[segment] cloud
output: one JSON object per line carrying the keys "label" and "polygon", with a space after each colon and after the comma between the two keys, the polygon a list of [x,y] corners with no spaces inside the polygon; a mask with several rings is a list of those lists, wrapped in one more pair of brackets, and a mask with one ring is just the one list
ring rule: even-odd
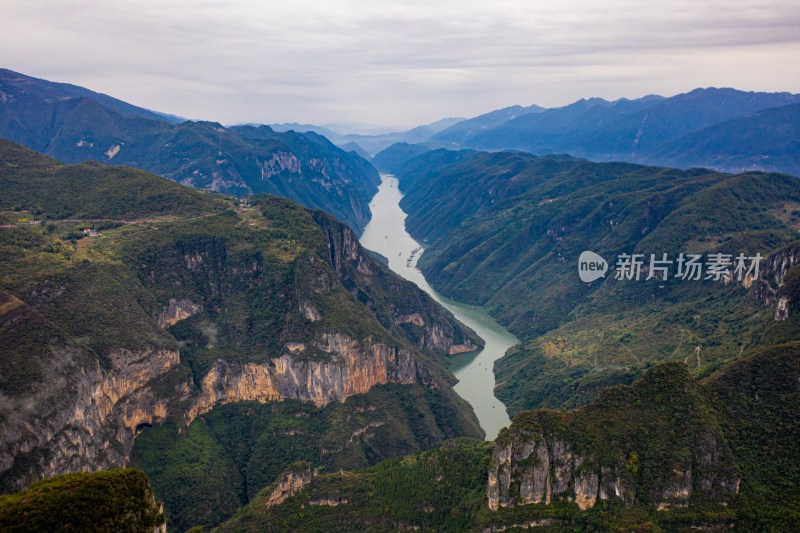
{"label": "cloud", "polygon": [[800,90],[800,72],[785,67],[800,58],[800,5],[792,0],[765,2],[678,0],[658,6],[631,0],[549,2],[504,0],[494,2],[450,1],[266,1],[139,1],[92,2],[73,0],[0,1],[6,27],[0,41],[9,68],[40,77],[79,84],[157,110],[228,123],[286,121],[322,122],[347,118],[372,123],[415,125],[450,115],[473,115],[510,104],[562,105],[581,97],[634,97],[649,93],[671,94],[710,85],[759,90]]}

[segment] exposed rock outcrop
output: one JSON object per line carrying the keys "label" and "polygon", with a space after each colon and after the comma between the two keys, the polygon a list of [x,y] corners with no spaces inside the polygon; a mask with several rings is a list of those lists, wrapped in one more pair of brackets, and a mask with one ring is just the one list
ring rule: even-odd
{"label": "exposed rock outcrop", "polygon": [[[394,298],[368,301],[367,305],[374,311],[380,309],[376,316],[388,330],[402,334],[421,350],[431,350],[450,355],[478,350],[482,345],[481,339],[462,324],[458,323],[450,313],[440,307],[428,296],[410,282],[400,279],[390,281]],[[325,231],[330,262],[343,285],[359,298],[370,298],[370,284],[386,283],[384,267],[375,262],[360,245],[354,232],[348,228],[342,228],[323,213],[315,213],[315,219]],[[410,323],[423,331],[410,332],[401,327]],[[322,279],[314,279],[311,286],[326,287]]]}
{"label": "exposed rock outcrop", "polygon": [[190,317],[202,311],[202,306],[194,303],[188,299],[175,300],[174,298],[169,300],[168,306],[164,306],[163,310],[159,315],[157,320],[160,328],[166,328],[180,321]]}
{"label": "exposed rock outcrop", "polygon": [[[757,300],[770,307],[775,306],[774,318],[777,321],[782,321],[787,318],[794,304],[792,295],[787,293],[787,276],[791,270],[795,272],[800,262],[800,244],[793,244],[773,254],[764,260],[760,266],[758,279],[753,280],[751,275],[742,281],[742,285],[751,291],[752,296]],[[797,277],[796,273],[793,277],[796,286]]]}
{"label": "exposed rock outcrop", "polygon": [[300,172],[300,163],[297,157],[293,154],[289,152],[278,151],[272,155],[270,159],[264,161],[261,165],[261,179],[268,179],[285,171],[296,174]]}
{"label": "exposed rock outcrop", "polygon": [[22,488],[39,479],[69,472],[94,470],[125,465],[136,433],[142,424],[151,424],[167,416],[167,398],[161,397],[154,389],[155,381],[179,364],[179,353],[173,350],[145,350],[133,352],[122,349],[111,353],[111,368],[104,369],[96,362],[93,367],[79,366],[82,353],[63,350],[53,354],[68,371],[45,385],[30,402],[36,402],[39,412],[32,418],[20,416],[13,417],[0,427],[0,472],[14,469],[16,474],[11,484],[14,488]]}
{"label": "exposed rock outcrop", "polygon": [[[616,467],[600,467],[596,456],[575,453],[569,443],[557,438],[547,438],[542,434],[528,439],[515,440],[495,450],[489,476],[487,493],[489,509],[496,510],[500,508],[539,503],[549,504],[553,498],[573,501],[583,510],[593,507],[598,500],[619,497],[628,504],[632,503],[635,490],[628,474]],[[519,488],[514,490],[511,485]],[[620,473],[625,480],[620,479]]]}
{"label": "exposed rock outcrop", "polygon": [[429,349],[439,349],[451,355],[479,350],[480,346],[467,339],[462,344],[455,344],[453,340],[453,331],[448,331],[440,324],[427,324],[419,313],[413,313],[408,315],[399,315],[395,320],[396,325],[411,323],[424,329],[426,333],[421,340],[420,346]]}
{"label": "exposed rock outcrop", "polygon": [[313,474],[309,465],[304,463],[293,468],[283,474],[277,484],[269,494],[266,499],[264,506],[269,508],[280,504],[290,497],[299,492],[313,480]]}
{"label": "exposed rock outcrop", "polygon": [[[325,335],[313,345],[315,349],[331,356],[323,360],[301,360],[289,352],[264,364],[238,364],[219,359],[201,381],[199,389],[190,381],[180,381],[177,390],[158,390],[157,380],[179,364],[179,352],[167,350],[132,352],[121,350],[113,354],[112,367],[104,371],[97,364],[94,369],[77,368],[70,384],[73,394],[65,407],[62,397],[58,402],[45,402],[49,407],[34,421],[19,418],[1,426],[0,437],[3,447],[0,456],[0,471],[11,469],[15,458],[27,458],[26,474],[15,476],[14,487],[21,488],[41,478],[69,472],[123,466],[127,463],[134,437],[143,427],[165,419],[169,414],[176,415],[187,425],[196,417],[218,405],[242,401],[275,401],[297,399],[321,406],[369,391],[375,385],[389,383],[408,384],[416,382],[416,366],[411,352],[367,340],[363,344],[340,334]],[[64,397],[68,383],[55,383],[44,393]],[[183,398],[186,406],[181,413],[170,412],[170,398]],[[74,360],[74,354],[58,354],[63,359]]]}
{"label": "exposed rock outcrop", "polygon": [[[676,365],[667,365],[647,375],[633,386],[609,389],[601,407],[595,405],[565,414],[541,410],[520,413],[509,428],[502,431],[496,443],[489,471],[487,491],[488,505],[491,510],[541,503],[548,504],[555,499],[575,502],[581,510],[590,509],[600,500],[618,498],[629,507],[637,497],[645,495],[658,511],[686,506],[696,493],[704,493],[723,503],[738,494],[740,478],[730,451],[715,422],[704,415],[690,424],[682,424],[680,408],[694,413],[702,401],[689,389],[691,377]],[[640,407],[650,393],[649,388],[674,387],[674,394],[683,394],[690,399],[674,412],[665,412],[663,405]],[[654,423],[659,424],[659,431],[671,431],[672,439],[666,447],[650,446],[648,439],[659,439],[662,435],[653,432]],[[668,401],[662,392],[662,399],[657,401]]]}
{"label": "exposed rock outcrop", "polygon": [[265,401],[289,399],[297,399],[323,406],[335,401],[343,401],[350,396],[366,392],[375,385],[389,383],[409,384],[416,382],[416,368],[411,353],[403,349],[396,350],[382,344],[369,342],[362,346],[352,339],[337,334],[324,336],[322,342],[316,344],[316,348],[333,356],[326,361],[308,360],[299,360],[287,353],[265,364],[250,363],[239,365],[218,359],[214,366],[202,380],[200,393],[186,412],[186,423],[208,411],[216,405],[241,401]]}

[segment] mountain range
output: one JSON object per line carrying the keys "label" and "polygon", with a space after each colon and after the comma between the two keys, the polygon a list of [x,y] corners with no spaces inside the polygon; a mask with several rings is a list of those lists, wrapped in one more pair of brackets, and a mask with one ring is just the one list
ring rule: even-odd
{"label": "mountain range", "polygon": [[[732,175],[701,169],[686,171],[621,163],[595,163],[582,159],[502,152],[429,151],[407,161],[395,172],[405,195],[400,204],[407,213],[406,230],[427,248],[418,265],[434,288],[455,300],[482,306],[524,341],[495,363],[497,394],[513,413],[536,407],[574,407],[589,401],[601,388],[616,383],[631,383],[648,365],[676,359],[692,361],[692,374],[704,376],[728,362],[778,343],[799,341],[796,279],[800,250],[800,179],[786,174],[749,173]],[[723,283],[702,280],[691,282],[674,278],[644,281],[651,264],[644,264],[641,282],[619,280],[615,274],[616,258],[625,253],[671,257],[673,262],[681,254],[738,254],[764,257],[759,279]],[[604,278],[585,284],[577,275],[578,257],[589,249],[607,260],[611,272]]]}
{"label": "mountain range", "polygon": [[787,172],[798,176],[798,129],[797,106],[800,96],[788,93],[758,93],[708,87],[667,98],[653,95],[633,100],[624,99],[609,101],[599,98],[584,99],[563,107],[546,109],[535,106],[524,108],[517,106],[494,111],[456,124],[422,141],[404,141],[428,148],[469,149],[500,151],[514,150],[540,154],[565,153],[599,162],[623,161],[681,168],[703,167],[726,172],[741,172],[752,170]]}
{"label": "mountain range", "polygon": [[183,186],[143,171],[91,162],[68,166],[3,139],[0,148],[2,290],[0,304],[3,341],[0,348],[0,486],[5,493],[54,474],[135,465],[146,471],[173,527],[214,524],[230,515],[292,462],[300,460],[331,468],[354,468],[439,445],[447,438],[484,435],[469,405],[450,389],[455,380],[444,368],[450,352],[476,348],[483,342],[415,286],[387,270],[361,248],[353,231],[324,212],[310,211],[289,200],[269,195],[252,196],[247,202]]}
{"label": "mountain range", "polygon": [[104,163],[124,165],[143,169],[184,184],[236,195],[266,192],[291,198],[310,208],[323,208],[348,224],[359,234],[370,217],[368,202],[377,189],[379,178],[374,168],[358,155],[342,150],[323,137],[312,133],[276,132],[265,126],[225,128],[219,123],[163,120],[160,115],[81,88],[33,78],[3,69],[0,73],[0,136],[67,163],[77,163],[90,159]]}
{"label": "mountain range", "polygon": [[429,124],[419,126],[406,130],[375,133],[363,133],[341,132],[332,128],[346,127],[345,125],[328,127],[309,124],[288,123],[282,124],[273,124],[269,126],[278,131],[312,131],[324,136],[343,148],[348,145],[353,146],[348,150],[354,150],[361,154],[375,154],[395,143],[419,143],[427,140],[436,134],[466,120],[462,118],[444,118]]}
{"label": "mountain range", "polygon": [[[106,531],[374,531],[685,531],[689,530],[794,531],[800,528],[800,179],[785,173],[797,168],[798,97],[787,93],[747,93],[730,89],[699,89],[679,96],[610,101],[594,98],[556,109],[514,106],[466,120],[448,119],[403,132],[346,134],[302,124],[228,126],[163,115],[75,86],[52,83],[4,70],[0,72],[0,138],[0,165],[0,529],[27,531],[66,528]],[[456,353],[476,351],[484,342],[424,292],[387,269],[387,259],[360,247],[357,236],[371,216],[367,205],[378,185],[378,170],[397,175],[407,231],[426,248],[417,265],[439,293],[485,309],[522,340],[495,363],[496,392],[514,421],[488,443],[469,404],[454,392],[455,378],[447,369]],[[687,257],[702,262],[697,278],[688,275]],[[597,275],[584,280],[578,272],[590,263]]]}

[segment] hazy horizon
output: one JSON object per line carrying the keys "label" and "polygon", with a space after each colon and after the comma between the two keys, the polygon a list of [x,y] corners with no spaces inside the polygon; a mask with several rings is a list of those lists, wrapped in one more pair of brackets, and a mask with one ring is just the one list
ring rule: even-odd
{"label": "hazy horizon", "polygon": [[511,105],[559,107],[583,98],[634,99],[650,94],[670,96],[702,87],[730,87],[745,91],[800,92],[800,69],[788,67],[800,59],[800,4],[786,0],[775,2],[678,1],[657,8],[628,0],[598,3],[582,0],[559,4],[506,0],[491,4],[452,1],[395,3],[354,0],[331,2],[297,1],[290,5],[240,0],[232,2],[179,0],[168,5],[150,0],[101,4],[75,0],[34,0],[23,3],[0,0],[7,29],[0,37],[6,68],[39,78],[79,85],[155,111],[226,124],[295,122],[321,125],[351,122],[401,129],[434,122],[445,117],[471,117]]}

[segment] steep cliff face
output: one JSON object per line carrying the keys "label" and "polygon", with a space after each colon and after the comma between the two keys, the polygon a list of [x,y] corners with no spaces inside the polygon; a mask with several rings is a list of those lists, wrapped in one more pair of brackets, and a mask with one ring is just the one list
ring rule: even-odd
{"label": "steep cliff face", "polygon": [[[418,315],[435,334],[443,351],[471,334],[415,288],[376,264],[360,247],[353,231],[328,215],[312,212],[286,199],[259,196],[245,203],[229,198],[210,197],[138,171],[93,165],[96,180],[85,181],[82,173],[52,176],[61,166],[17,148],[16,160],[23,156],[33,160],[13,167],[36,169],[36,176],[17,176],[13,182],[22,205],[47,213],[64,205],[43,203],[41,191],[57,183],[68,194],[81,189],[81,201],[69,221],[16,227],[0,232],[0,336],[0,491],[9,492],[51,475],[128,465],[134,440],[146,427],[166,422],[183,432],[195,418],[228,403],[297,400],[322,408],[388,384],[412,387],[436,420],[419,427],[398,448],[381,441],[381,453],[430,445],[457,434],[481,435],[474,416],[449,387],[453,379],[438,362],[438,353],[430,342],[418,342],[395,323],[393,306]],[[92,239],[73,229],[88,224],[81,215],[118,227]],[[135,183],[150,194],[138,203],[125,200],[130,188],[116,183],[116,178]],[[137,210],[124,224],[113,218],[122,207]],[[81,188],[64,185],[72,179],[83,179]],[[357,287],[367,288],[375,297],[364,298]],[[427,398],[425,388],[438,390]]]}
{"label": "steep cliff face", "polygon": [[[509,508],[539,503],[549,504],[554,499],[575,502],[581,510],[589,509],[599,501],[616,497],[629,506],[634,503],[638,489],[633,470],[639,460],[637,454],[627,460],[621,455],[616,464],[604,465],[596,454],[576,453],[569,442],[555,438],[548,439],[541,433],[517,438],[505,446],[495,450],[488,480],[487,496],[489,509],[496,512],[501,506]],[[710,435],[703,438],[688,464],[676,463],[662,472],[649,472],[659,478],[659,483],[649,495],[648,501],[659,511],[687,507],[695,489],[711,494],[719,501],[727,502],[738,493],[740,480],[734,472],[720,476],[716,469],[720,460],[730,460],[730,451],[720,452],[720,446],[727,446]],[[692,465],[704,473],[693,477]]]}
{"label": "steep cliff face", "polygon": [[299,492],[310,483],[314,475],[310,467],[307,463],[302,463],[294,466],[289,470],[283,474],[274,487],[271,487],[264,503],[265,508],[269,508],[282,503],[288,498]]}
{"label": "steep cliff face", "polygon": [[394,334],[406,339],[421,349],[430,350],[443,355],[451,355],[480,349],[484,342],[471,330],[456,321],[452,314],[438,305],[427,295],[411,283],[394,275],[385,267],[374,261],[360,245],[356,236],[349,228],[341,228],[330,216],[316,211],[313,216],[325,233],[330,261],[344,287],[371,309],[380,323]]}
{"label": "steep cliff face", "polygon": [[[416,367],[411,353],[404,349],[394,349],[382,344],[376,344],[367,340],[363,348],[353,339],[340,335],[325,335],[315,347],[332,357],[321,360],[299,360],[291,354],[285,354],[265,364],[233,364],[219,358],[209,373],[202,378],[199,393],[185,413],[185,423],[190,423],[195,417],[207,412],[216,405],[241,401],[277,401],[287,399],[296,399],[310,402],[319,407],[334,401],[342,402],[350,396],[367,392],[375,385],[389,383],[408,384],[416,382]],[[295,346],[293,353],[302,353],[306,348]]]}
{"label": "steep cliff face", "polygon": [[53,380],[42,384],[31,409],[35,414],[27,418],[22,412],[8,418],[0,433],[1,448],[0,463],[3,485],[8,489],[21,489],[42,478],[70,472],[125,466],[136,433],[142,424],[150,424],[166,419],[169,399],[154,389],[154,382],[179,365],[179,353],[174,350],[146,350],[133,352],[121,349],[111,353],[111,368],[102,368],[97,362],[89,367],[76,365],[79,353],[55,352],[67,372]]}
{"label": "steep cliff face", "polygon": [[800,274],[800,243],[794,243],[768,256],[761,266],[759,279],[754,281],[748,278],[742,284],[751,291],[752,296],[766,306],[775,308],[773,316],[776,321],[786,320],[791,310],[797,306],[797,300],[799,296],[797,279]]}
{"label": "steep cliff face", "polygon": [[[686,507],[697,498],[706,498],[727,505],[739,491],[740,477],[729,448],[716,422],[707,413],[701,396],[685,369],[676,364],[669,364],[649,372],[631,387],[620,386],[604,391],[596,402],[576,411],[564,413],[541,410],[521,413],[498,438],[489,471],[487,491],[488,508],[493,511],[540,503],[549,504],[555,500],[575,502],[582,511],[591,508],[600,501],[618,497],[627,507],[636,502],[661,510]],[[666,434],[671,436],[666,442],[662,442]]]}
{"label": "steep cliff face", "polygon": [[202,306],[195,304],[189,299],[182,299],[179,301],[173,298],[171,298],[158,317],[158,325],[164,329],[201,311],[202,311]]}
{"label": "steep cliff face", "polygon": [[[186,372],[178,349],[145,349],[133,351],[122,348],[110,352],[108,366],[96,359],[88,367],[83,361],[87,356],[78,349],[52,348],[60,366],[34,395],[18,399],[5,414],[7,422],[0,429],[0,477],[6,490],[18,490],[41,478],[71,472],[125,466],[128,462],[134,439],[142,428],[172,418],[184,425],[217,406],[242,401],[277,401],[295,399],[321,406],[367,392],[374,386],[387,383],[412,384],[418,381],[416,360],[410,349],[370,337],[360,340],[338,333],[321,333],[317,339],[306,343],[286,343],[282,354],[263,363],[247,362],[217,358],[208,372],[195,382]],[[158,326],[175,325],[203,309],[189,300],[170,299],[157,320]],[[441,386],[438,375],[425,367],[419,380],[431,386]]]}

